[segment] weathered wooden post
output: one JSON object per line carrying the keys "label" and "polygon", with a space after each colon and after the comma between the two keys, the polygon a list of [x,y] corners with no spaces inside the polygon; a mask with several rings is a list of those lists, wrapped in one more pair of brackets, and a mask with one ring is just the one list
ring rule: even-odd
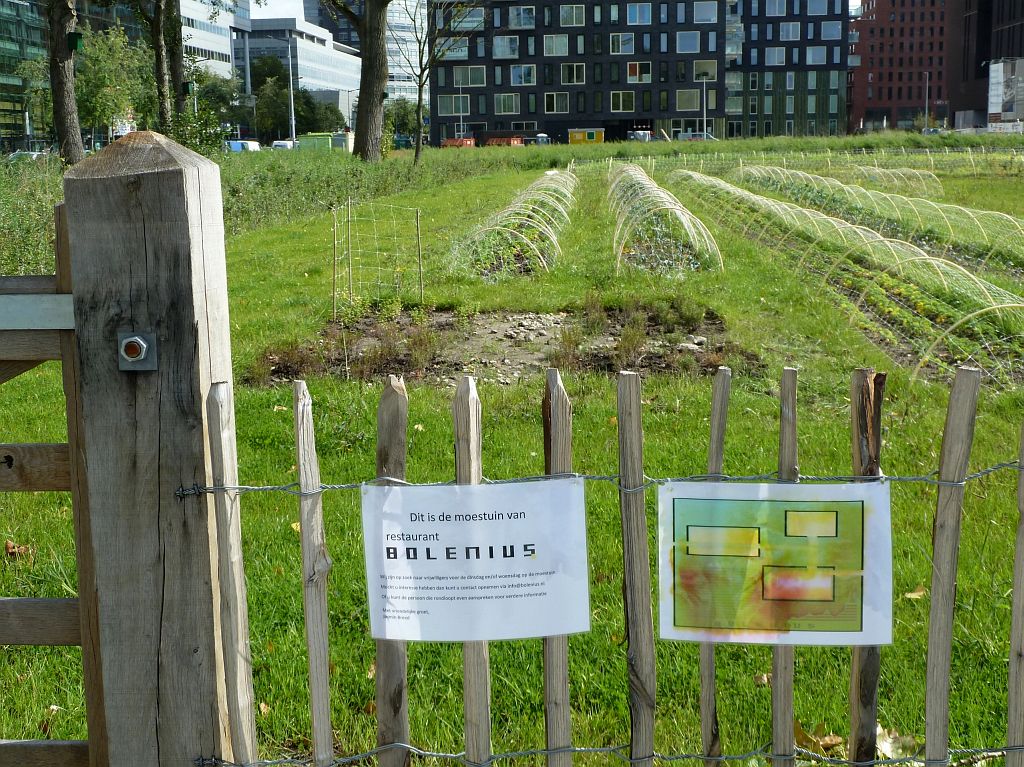
{"label": "weathered wooden post", "polygon": [[179,489],[213,484],[206,407],[211,384],[232,381],[220,178],[218,165],[153,132],[130,134],[67,172],[64,183],[70,246],[76,332],[73,365],[79,389],[79,437],[89,461],[79,469],[87,498],[87,540],[94,568],[78,586],[95,597],[94,648],[97,686],[105,715],[89,739],[102,738],[110,765],[184,765],[200,757],[232,758],[222,641],[217,528],[212,494],[178,494]]}

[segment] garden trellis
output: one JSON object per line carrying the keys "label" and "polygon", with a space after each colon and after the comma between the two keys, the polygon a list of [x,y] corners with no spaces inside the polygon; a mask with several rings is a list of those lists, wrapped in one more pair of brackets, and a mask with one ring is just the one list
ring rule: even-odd
{"label": "garden trellis", "polygon": [[657,185],[641,167],[631,164],[611,164],[609,168],[610,185],[608,195],[609,204],[616,217],[616,227],[613,239],[613,252],[619,270],[624,263],[650,270],[667,272],[678,277],[691,270],[724,268],[723,259],[716,242],[704,224],[680,203],[671,193]]}
{"label": "garden trellis", "polygon": [[350,300],[376,301],[411,294],[417,295],[422,300],[425,280],[423,260],[422,227],[419,209],[374,202],[360,202],[349,199],[344,206],[332,209],[332,287],[333,319],[338,320],[338,295],[345,295]]}
{"label": "garden trellis", "polygon": [[[0,741],[0,764],[107,767],[257,764],[247,608],[239,521],[244,490],[298,493],[303,544],[301,557],[312,675],[322,683],[331,672],[323,652],[329,558],[317,508],[326,492],[356,492],[357,485],[327,485],[319,477],[310,401],[301,383],[294,388],[298,485],[243,489],[239,484],[234,417],[227,282],[217,165],[151,133],[134,133],[68,172],[65,207],[58,211],[58,275],[0,279],[0,378],[5,381],[46,360],[62,360],[68,412],[68,443],[4,445],[0,489],[13,492],[70,490],[75,521],[79,596],[73,599],[0,599],[0,644],[82,645],[89,741]],[[629,746],[573,744],[568,682],[578,667],[569,665],[564,636],[544,638],[546,743],[528,751],[560,767],[587,753],[648,766],[655,761],[719,761],[724,751],[717,737],[715,652],[703,648],[702,741],[698,754],[655,753],[654,730],[658,703],[644,494],[657,482],[644,475],[641,380],[634,372],[618,376],[618,466],[590,480],[615,483],[622,525],[626,671],[619,682],[630,698]],[[1020,473],[1019,459],[968,475],[981,375],[961,368],[952,386],[936,476],[889,479],[933,484],[936,489],[926,690],[925,760],[948,765],[951,756],[1005,753],[1010,767],[1021,767],[1024,738],[1024,546],[1016,563],[1008,662],[1008,748],[950,750],[949,701],[958,541],[966,484],[1001,469]],[[429,734],[409,732],[405,647],[377,645],[381,764],[402,765]],[[518,754],[494,754],[490,744],[491,672],[487,645],[472,642],[464,648],[466,748],[436,758],[481,765]],[[852,478],[877,481],[881,464],[883,375],[858,369],[850,387]],[[375,482],[402,481],[409,447],[408,397],[399,378],[389,379],[378,413]],[[776,651],[772,684],[773,743],[736,758],[771,758],[777,766],[823,757],[795,747],[793,725],[794,651]],[[452,405],[455,481],[483,483],[483,406],[471,379],[463,379]],[[550,371],[539,407],[547,476],[572,472],[572,404],[556,372]],[[873,763],[877,670],[885,654],[864,649],[854,656],[851,692],[852,757]],[[798,474],[797,370],[786,368],[779,383],[779,468],[770,477],[786,481],[825,479]],[[673,481],[752,480],[722,475],[731,373],[723,367],[715,376],[706,474]],[[343,764],[368,758],[364,753],[335,758],[334,734],[320,708],[312,734],[313,758],[288,758],[287,763]],[[1024,485],[1017,500],[1024,513]]]}
{"label": "garden trellis", "polygon": [[977,210],[916,197],[907,197],[843,183],[838,180],[774,166],[748,166],[736,170],[734,177],[739,181],[786,194],[798,201],[824,210],[830,214],[875,228],[917,238],[924,248],[929,249],[939,244],[954,257],[966,257],[983,263],[993,259],[1018,269],[1024,267],[1024,220],[997,211]]}
{"label": "garden trellis", "polygon": [[[930,255],[912,243],[886,237],[873,230],[821,212],[753,193],[720,179],[688,171],[676,171],[670,176],[674,181],[694,186],[718,202],[710,208],[725,217],[737,203],[757,217],[747,223],[750,229],[780,233],[784,242],[794,239],[808,243],[798,262],[855,292],[877,314],[894,321],[901,317],[885,305],[894,299],[917,320],[905,323],[904,340],[914,341],[915,333],[925,332],[924,340],[915,341],[922,364],[939,343],[945,343],[952,355],[970,354],[996,380],[1007,384],[1015,379],[1024,329],[1024,298],[983,280],[955,262]],[[972,343],[963,347],[952,331],[969,336]],[[890,284],[889,279],[898,278],[903,285]],[[967,327],[974,320],[980,324]]]}

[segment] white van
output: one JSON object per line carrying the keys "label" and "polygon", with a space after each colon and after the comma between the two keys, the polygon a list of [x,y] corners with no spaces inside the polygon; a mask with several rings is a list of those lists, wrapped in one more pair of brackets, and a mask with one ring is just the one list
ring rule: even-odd
{"label": "white van", "polygon": [[261,147],[258,141],[250,140],[236,140],[232,139],[225,142],[225,147],[228,151],[235,152],[260,151]]}
{"label": "white van", "polygon": [[291,149],[295,148],[295,144],[298,143],[290,140],[276,140],[272,142],[271,148],[275,150],[280,149]]}

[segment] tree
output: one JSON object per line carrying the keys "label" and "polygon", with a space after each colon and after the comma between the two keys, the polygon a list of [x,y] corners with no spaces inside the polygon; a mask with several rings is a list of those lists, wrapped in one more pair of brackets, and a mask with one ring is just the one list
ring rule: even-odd
{"label": "tree", "polygon": [[385,106],[385,121],[390,122],[396,133],[414,136],[418,131],[422,133],[422,117],[417,111],[417,105],[405,98],[389,99]]}
{"label": "tree", "polygon": [[94,128],[112,125],[115,119],[130,119],[145,125],[153,120],[157,111],[150,50],[144,42],[130,43],[122,27],[116,26],[100,32],[85,31],[83,37],[83,49],[76,75],[76,87],[79,111],[83,123]]}
{"label": "tree", "polygon": [[462,26],[468,19],[473,5],[465,0],[436,0],[430,3],[430,9],[434,14],[433,20],[417,0],[405,0],[402,5],[404,19],[402,26],[408,30],[408,37],[400,36],[396,31],[392,31],[393,42],[408,72],[412,75],[417,87],[417,99],[415,111],[415,130],[410,131],[415,137],[414,165],[419,163],[422,150],[422,131],[425,102],[425,93],[429,83],[430,70],[438,61],[442,60],[455,43],[456,38],[443,35],[446,26],[433,23],[437,17],[447,21],[447,27]]}
{"label": "tree", "polygon": [[381,139],[383,131],[384,113],[383,105],[388,81],[387,14],[391,0],[324,0],[328,7],[347,19],[356,30],[359,38],[362,58],[357,120],[358,129],[355,139],[354,153],[366,162],[378,162],[381,158]]}
{"label": "tree", "polygon": [[13,72],[14,76],[22,79],[26,102],[26,109],[31,115],[36,134],[43,133],[49,133],[53,127],[52,93],[49,78],[49,63],[48,58],[41,58],[23,60]]}
{"label": "tree", "polygon": [[75,30],[77,19],[75,0],[47,0],[46,11],[48,21],[49,77],[55,131],[61,158],[68,164],[74,164],[84,159],[84,147],[82,141],[76,98],[73,53],[69,46],[68,35]]}

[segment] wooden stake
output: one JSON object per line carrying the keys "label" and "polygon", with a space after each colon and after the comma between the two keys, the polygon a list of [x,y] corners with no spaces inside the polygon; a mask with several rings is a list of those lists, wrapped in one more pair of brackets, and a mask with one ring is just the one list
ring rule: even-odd
{"label": "wooden stake", "polygon": [[348,269],[348,291],[350,301],[354,299],[354,286],[353,263],[352,240],[352,199],[348,197],[347,204],[347,247]]}
{"label": "wooden stake", "polygon": [[[936,512],[933,528],[931,603],[928,638],[926,690],[926,759],[933,762],[948,761],[949,729],[949,696],[953,624],[959,542],[964,490],[963,484],[944,484],[939,486]],[[961,483],[965,479],[974,434],[976,409],[981,377],[978,370],[961,367],[957,371],[948,405],[940,457],[939,480],[948,483]]]}
{"label": "wooden stake", "polygon": [[332,229],[333,233],[332,266],[332,321],[336,324],[338,318],[337,303],[337,288],[338,254],[338,224],[337,211],[336,207],[332,207],[331,211],[333,220],[333,225]]}
{"label": "wooden stake", "polygon": [[[1017,500],[1018,511],[1020,516],[1016,536],[1010,641],[1008,701],[1008,746],[1024,746],[1024,471],[1018,471]],[[1014,751],[1006,753],[1006,767],[1024,767],[1024,751]],[[1024,467],[1024,427],[1021,428],[1019,463]]]}
{"label": "wooden stake", "polygon": [[[377,639],[376,644],[376,709],[378,720],[378,745],[409,742],[408,694],[407,685],[407,647],[405,641]],[[384,386],[377,414],[377,434],[376,467],[377,477],[387,477],[404,481],[406,474],[408,407],[408,395],[402,378],[391,374]],[[382,767],[407,767],[410,762],[410,752],[402,747],[380,752],[379,760]]]}
{"label": "wooden stake", "polygon": [[[882,407],[886,375],[869,369],[859,369],[853,372],[851,384],[851,429],[853,476],[877,477],[881,475],[880,463]],[[852,649],[850,688],[849,696],[851,724],[850,757],[853,761],[872,761],[876,754],[878,688],[880,669],[880,648],[876,646],[859,646]]]}
{"label": "wooden stake", "polygon": [[[543,640],[545,718],[547,749],[552,750],[571,747],[571,713],[568,674],[568,637],[562,635],[547,637]],[[546,382],[542,406],[545,455],[545,472],[550,475],[572,473],[572,406],[557,370],[549,368],[546,372]],[[547,755],[547,767],[569,767],[572,763],[572,754],[567,752]]]}
{"label": "wooden stake", "polygon": [[[717,757],[722,755],[717,710],[715,644],[708,642],[700,643],[700,670],[701,682],[700,705],[702,743],[705,756]],[[708,462],[707,467],[708,474],[719,474],[723,472],[725,438],[731,382],[731,370],[724,366],[718,368],[713,386]],[[704,767],[719,767],[720,763],[714,760],[707,760]]]}
{"label": "wooden stake", "polygon": [[[790,645],[777,645],[773,648],[772,675],[772,720],[773,742],[773,767],[791,767],[794,750],[794,712],[793,697],[794,675],[794,647]],[[780,389],[780,430],[778,476],[780,480],[797,481],[799,476],[797,429],[797,369],[786,367],[783,372]]]}
{"label": "wooden stake", "polygon": [[313,758],[315,767],[325,767],[333,762],[333,737],[330,718],[329,683],[329,658],[327,596],[327,581],[332,564],[326,549],[322,509],[321,481],[315,442],[311,400],[305,382],[297,380],[293,382],[293,395],[300,496],[300,526],[305,626],[308,652],[312,729]]}
{"label": "wooden stake", "polygon": [[[482,764],[491,758],[490,684],[488,643],[484,641],[463,642],[463,672],[465,717],[466,759],[473,763]],[[473,377],[465,376],[458,386],[452,407],[455,443],[456,483],[461,484],[480,484],[482,478],[481,406]]]}
{"label": "wooden stake", "polygon": [[[218,492],[214,496],[218,536],[218,553],[221,594],[221,614],[231,742],[234,761],[245,765],[257,759],[253,687],[246,585],[242,545],[240,500],[237,493]],[[238,465],[232,384],[221,382],[212,385],[208,400],[208,406],[213,486],[236,486],[238,482]]]}
{"label": "wooden stake", "polygon": [[424,282],[423,259],[423,255],[421,233],[421,212],[418,207],[416,210],[416,229],[417,251],[419,279],[419,296],[421,305],[424,300]]}
{"label": "wooden stake", "polygon": [[641,488],[645,482],[643,466],[643,443],[640,376],[632,372],[620,372],[618,378],[618,412],[620,507],[623,538],[624,570],[624,601],[627,641],[627,663],[629,675],[629,704],[631,719],[630,755],[635,764],[650,767],[653,763],[656,690],[656,675],[648,535],[645,510],[645,492]]}

